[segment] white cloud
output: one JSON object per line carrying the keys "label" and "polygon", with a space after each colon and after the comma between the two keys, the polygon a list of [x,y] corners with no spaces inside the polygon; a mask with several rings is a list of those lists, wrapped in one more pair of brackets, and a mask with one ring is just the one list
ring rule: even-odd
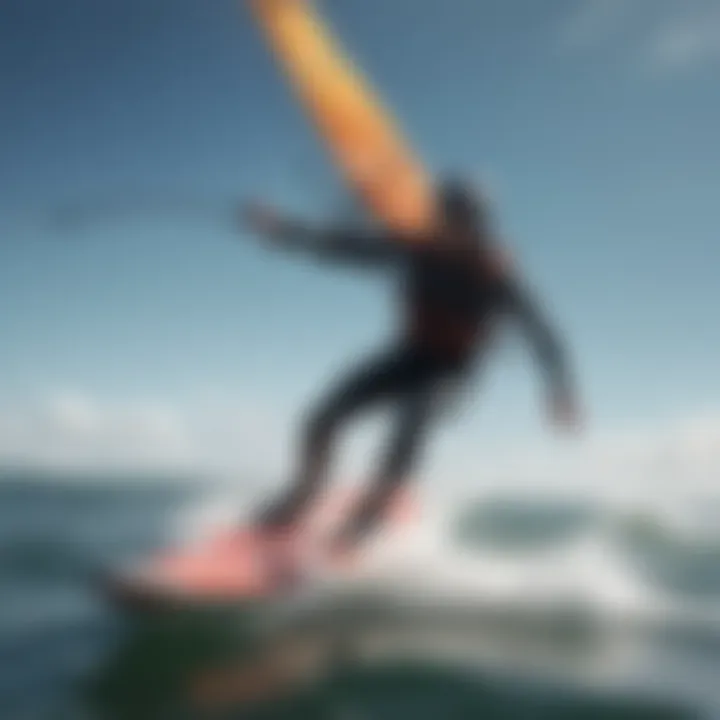
{"label": "white cloud", "polygon": [[716,0],[585,0],[576,3],[571,13],[562,20],[559,27],[559,38],[562,46],[574,51],[612,45],[613,54],[626,57],[629,63],[634,57],[640,66],[662,71],[687,69],[720,60],[720,8]]}
{"label": "white cloud", "polygon": [[684,17],[677,17],[660,24],[648,41],[646,55],[652,66],[660,69],[671,70],[679,70],[703,64],[712,61],[720,60],[720,9],[717,5],[702,12],[697,12]]}
{"label": "white cloud", "polygon": [[99,429],[102,419],[97,408],[87,397],[71,392],[61,392],[49,398],[47,405],[47,416],[48,421],[64,428],[70,433],[85,434],[91,433]]}
{"label": "white cloud", "polygon": [[614,32],[626,20],[630,4],[623,0],[577,0],[570,14],[562,20],[560,27],[560,37],[563,44],[577,47],[595,44]]}
{"label": "white cloud", "polygon": [[13,407],[5,407],[0,415],[0,461],[55,466],[101,466],[124,467],[140,466],[157,467],[186,464],[191,460],[192,449],[184,420],[177,412],[150,404],[116,403],[101,403],[81,393],[65,391],[51,394],[47,398]]}
{"label": "white cloud", "polygon": [[546,432],[540,437],[531,441],[508,442],[501,447],[479,440],[474,448],[456,446],[442,458],[437,458],[437,464],[432,473],[433,477],[450,475],[464,487],[493,490],[499,487],[523,490],[589,491],[621,499],[638,498],[681,491],[717,491],[720,477],[720,409],[707,412],[695,412],[671,421],[636,423],[614,428],[589,428],[581,436],[556,438]]}
{"label": "white cloud", "polygon": [[[210,458],[203,454],[202,442],[208,434],[206,418],[202,416],[196,417],[184,409],[158,402],[128,400],[116,401],[108,400],[102,401],[82,392],[62,391],[48,394],[45,398],[5,407],[0,413],[0,463],[15,463],[56,467],[120,468],[137,469],[162,469],[193,468],[210,465]],[[241,424],[236,427],[239,433],[246,429]]]}
{"label": "white cloud", "polygon": [[[100,400],[82,392],[51,393],[42,401],[22,403],[0,410],[0,464],[19,463],[55,468],[159,470],[193,470],[247,475],[282,481],[294,460],[297,413],[273,408],[247,407],[237,411],[231,403],[183,408],[160,402]],[[446,494],[451,487],[478,489],[497,485],[543,489],[555,487],[601,488],[605,492],[661,493],[677,487],[713,488],[720,476],[720,408],[691,413],[672,422],[658,422],[606,429],[590,428],[582,437],[555,439],[545,433],[534,440],[475,437],[469,440],[447,427],[438,442],[433,442],[428,465],[423,471],[429,494]],[[376,468],[376,452],[381,449],[382,425],[368,423],[349,434],[350,445],[338,449],[337,477],[367,477]]]}

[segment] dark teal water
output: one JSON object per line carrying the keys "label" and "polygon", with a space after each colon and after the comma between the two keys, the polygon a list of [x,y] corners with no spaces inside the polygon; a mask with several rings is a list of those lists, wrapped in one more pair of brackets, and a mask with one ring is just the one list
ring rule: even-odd
{"label": "dark teal water", "polygon": [[[680,718],[720,716],[720,697],[711,678],[720,675],[720,646],[708,636],[690,638],[656,637],[630,642],[622,633],[609,637],[568,630],[556,635],[547,628],[530,640],[517,622],[461,620],[431,624],[408,618],[383,623],[354,616],[343,620],[323,618],[270,639],[257,633],[247,617],[181,615],[127,618],[115,610],[96,592],[96,572],[162,545],[177,513],[203,496],[203,486],[145,480],[48,478],[6,476],[0,486],[0,718],[7,720],[66,718],[106,719],[251,717],[268,718],[408,719],[465,718]],[[555,520],[545,511],[532,519],[523,508],[489,507],[457,529],[485,547],[526,543],[561,542],[595,516],[586,509],[564,508]],[[639,664],[632,653],[643,655],[642,683],[632,681],[620,689],[584,684],[571,674],[543,670],[627,662],[629,679]],[[508,658],[510,644],[516,657],[535,653],[537,673],[520,672]],[[371,636],[382,651],[358,651]],[[491,648],[501,648],[505,663],[493,662]],[[640,531],[639,547],[650,542],[646,531]],[[258,671],[272,668],[271,682]],[[284,668],[283,682],[277,681],[278,668]]]}

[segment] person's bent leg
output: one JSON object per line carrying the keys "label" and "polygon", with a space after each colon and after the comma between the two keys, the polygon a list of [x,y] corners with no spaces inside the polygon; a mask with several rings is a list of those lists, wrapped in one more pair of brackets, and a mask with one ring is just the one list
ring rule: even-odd
{"label": "person's bent leg", "polygon": [[422,387],[409,394],[400,407],[397,427],[378,475],[367,494],[338,538],[340,545],[353,545],[374,529],[381,520],[389,504],[400,489],[409,479],[416,466],[426,442],[437,397],[438,388],[435,383],[427,387]]}
{"label": "person's bent leg", "polygon": [[300,467],[295,480],[279,500],[272,504],[262,517],[260,522],[267,527],[281,527],[292,525],[304,511],[324,483],[329,463],[329,457],[337,431],[355,408],[342,401],[346,398],[346,393],[338,393],[337,397],[315,410],[304,424],[300,455]]}
{"label": "person's bent leg", "polygon": [[392,353],[369,362],[334,389],[330,395],[310,416],[304,426],[300,452],[300,465],[297,476],[290,488],[283,496],[261,515],[260,524],[266,527],[280,528],[290,526],[298,520],[325,483],[332,450],[337,433],[352,416],[377,402],[388,398],[404,386],[408,375],[404,358],[401,353]]}

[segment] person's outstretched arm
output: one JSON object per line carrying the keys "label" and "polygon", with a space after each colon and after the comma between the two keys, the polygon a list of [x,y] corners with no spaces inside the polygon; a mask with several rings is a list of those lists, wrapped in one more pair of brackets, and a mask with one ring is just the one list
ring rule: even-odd
{"label": "person's outstretched arm", "polygon": [[510,275],[505,281],[505,287],[510,309],[519,322],[524,333],[534,352],[535,358],[544,375],[550,394],[550,410],[555,420],[564,424],[576,425],[580,420],[575,383],[570,366],[567,349],[558,332],[549,323],[538,301],[520,279]]}
{"label": "person's outstretched arm", "polygon": [[277,246],[290,250],[298,250],[312,253],[320,259],[341,261],[352,265],[375,266],[389,265],[401,260],[406,251],[402,245],[389,235],[376,234],[348,229],[327,229],[312,227],[302,222],[287,218],[264,206],[252,205],[245,209],[244,218],[251,228]]}

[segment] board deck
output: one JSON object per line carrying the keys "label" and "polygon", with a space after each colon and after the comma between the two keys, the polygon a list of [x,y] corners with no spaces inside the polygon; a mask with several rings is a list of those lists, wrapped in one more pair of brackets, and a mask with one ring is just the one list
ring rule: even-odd
{"label": "board deck", "polygon": [[[323,556],[323,544],[349,513],[357,499],[357,493],[339,490],[325,498],[311,511],[299,532],[291,537],[272,537],[253,530],[246,526],[225,528],[198,542],[162,551],[126,571],[113,574],[106,579],[106,592],[116,604],[129,608],[183,606],[225,606],[266,601],[299,587],[307,578],[310,560],[323,562],[331,570],[331,560]],[[400,529],[418,518],[417,506],[407,492],[395,497],[388,508],[384,521],[386,529]]]}

